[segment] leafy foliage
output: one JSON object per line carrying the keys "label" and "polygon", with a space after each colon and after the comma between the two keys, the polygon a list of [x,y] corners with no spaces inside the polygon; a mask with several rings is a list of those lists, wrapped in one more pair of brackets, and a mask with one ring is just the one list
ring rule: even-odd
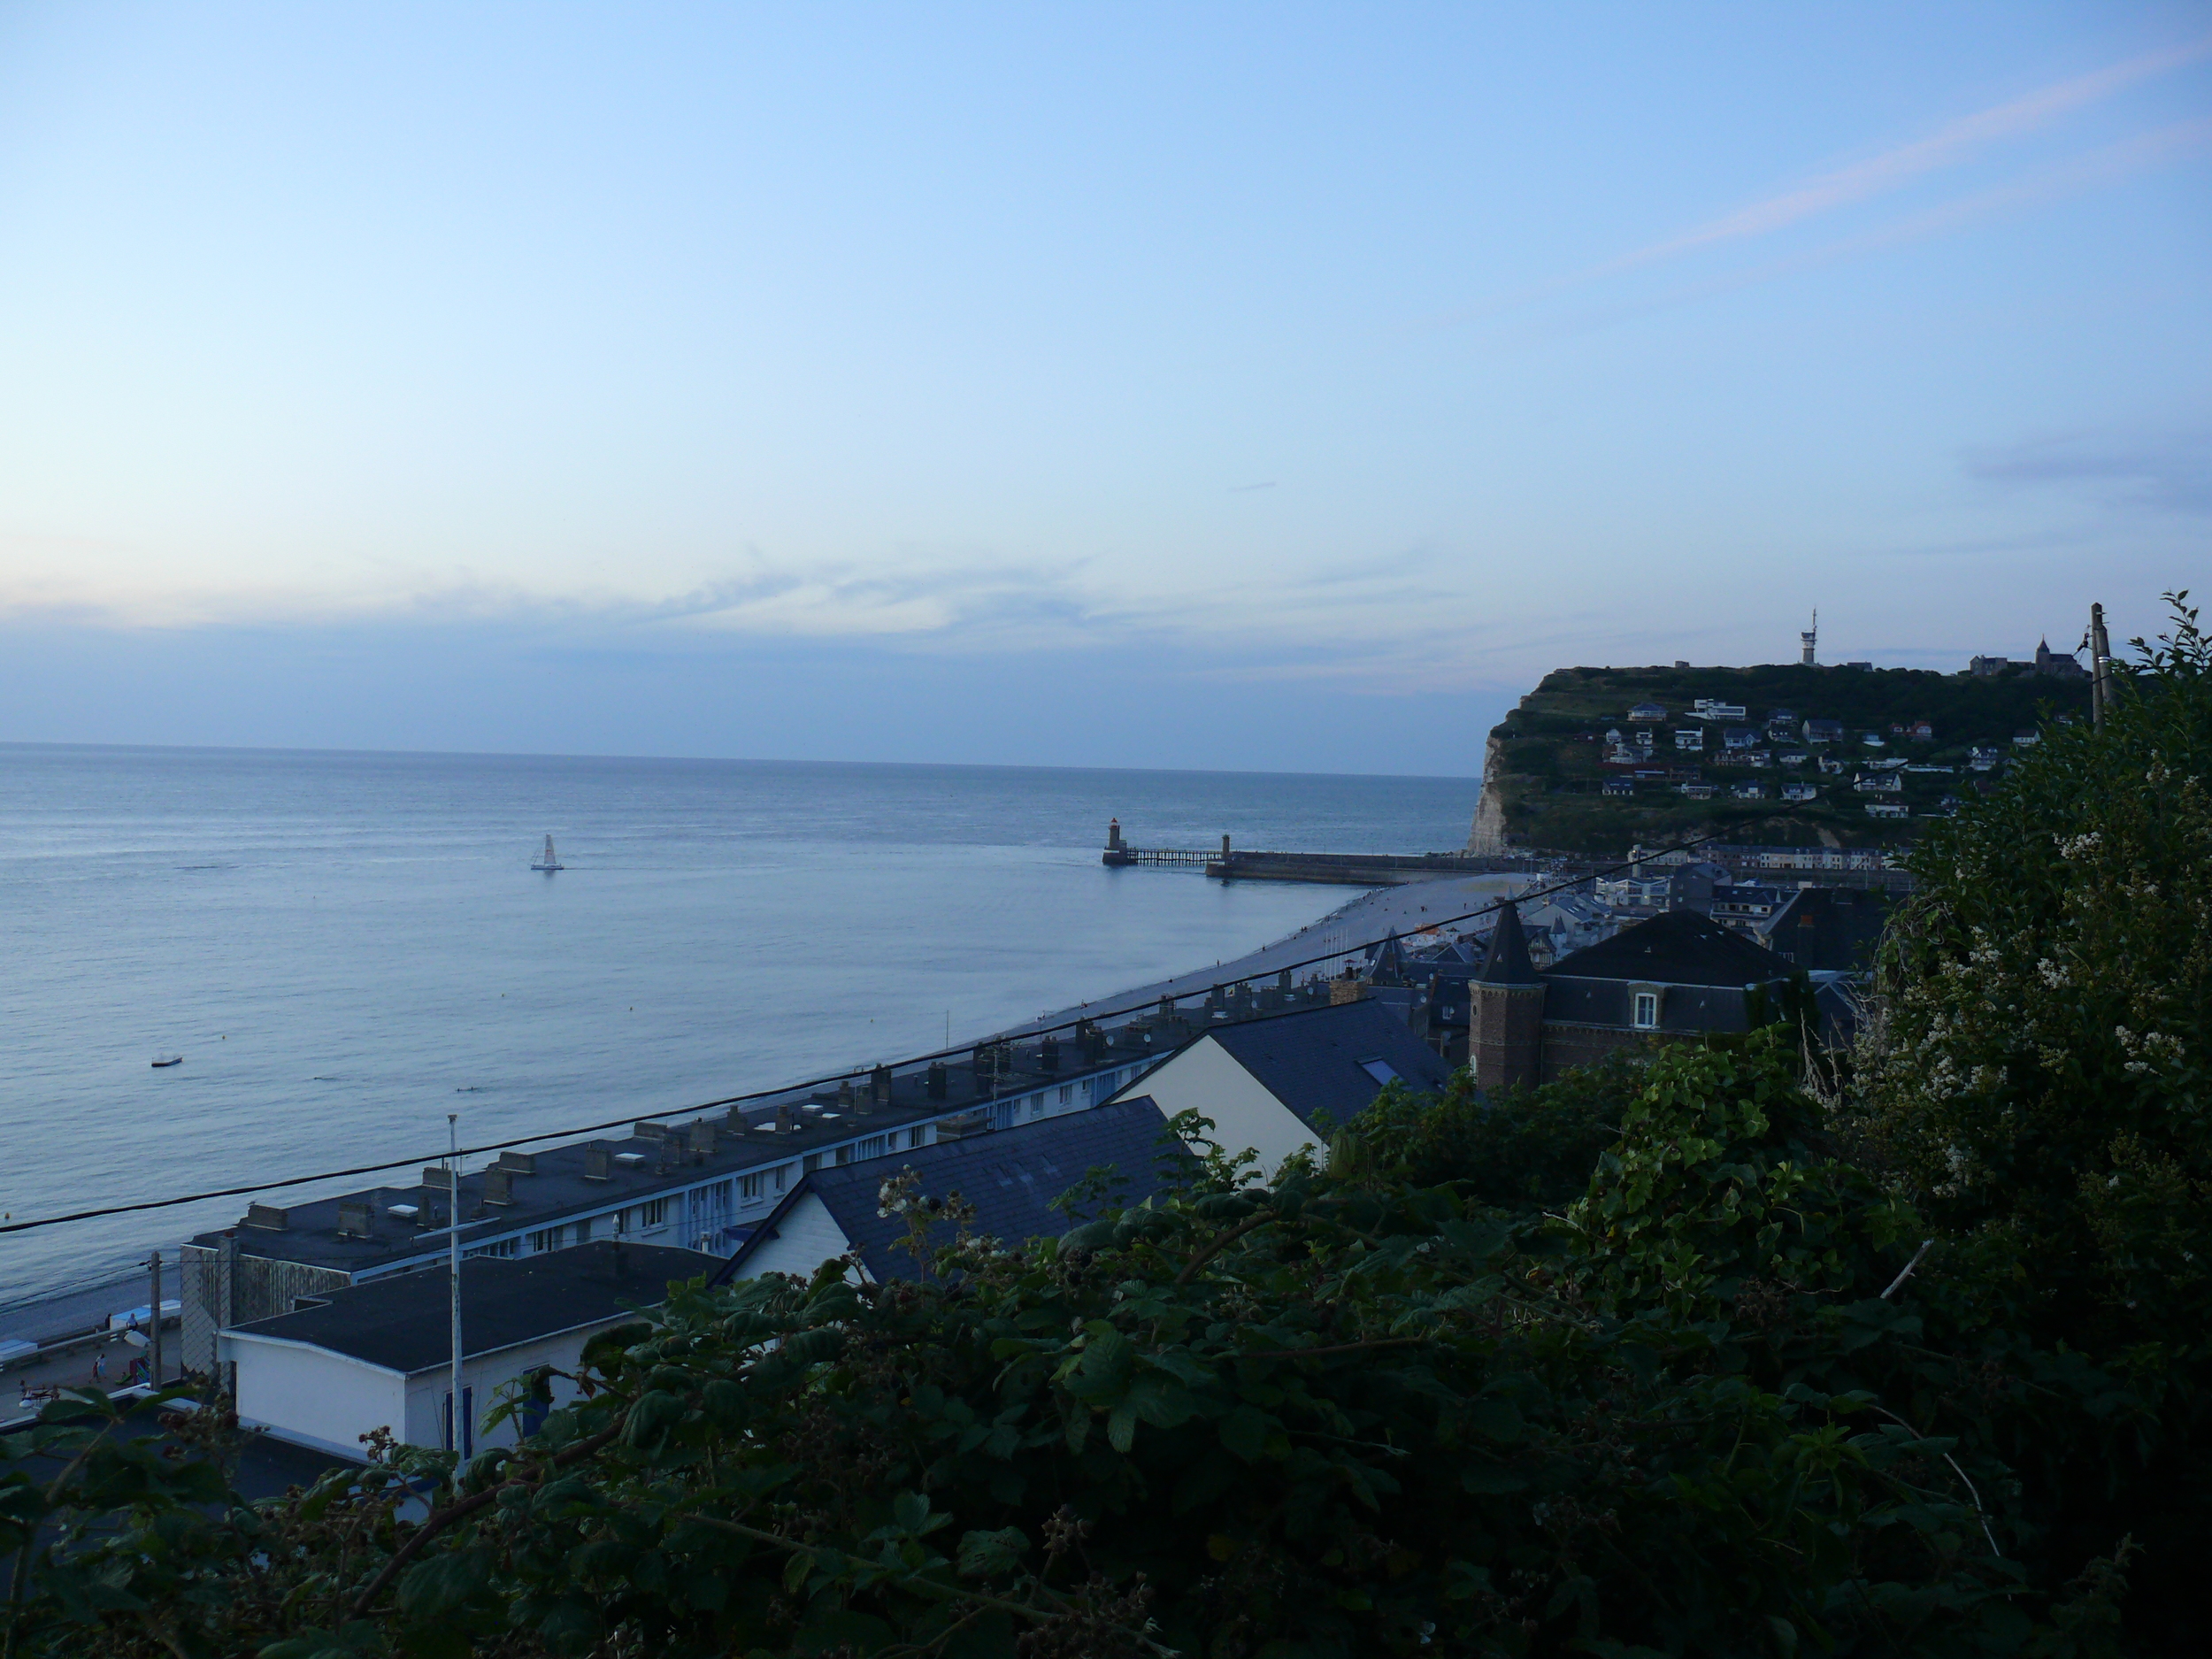
{"label": "leafy foliage", "polygon": [[1800,1033],[1786,1024],[1704,1048],[1677,1046],[1489,1102],[1462,1079],[1434,1101],[1392,1090],[1338,1134],[1326,1171],[1295,1162],[1263,1187],[1234,1156],[1204,1147],[1185,1188],[1132,1209],[1095,1171],[1070,1202],[1067,1236],[1010,1250],[968,1234],[967,1207],[886,1185],[926,1274],[891,1285],[856,1284],[841,1260],[811,1279],[676,1286],[664,1307],[588,1349],[576,1396],[525,1439],[469,1461],[380,1442],[369,1466],[259,1506],[227,1493],[217,1412],[157,1443],[89,1394],[54,1406],[0,1467],[0,1546],[10,1563],[4,1659],[65,1655],[1160,1655],[1864,1654],[2083,1655],[2190,1650],[2205,1493],[2202,1081],[2205,649],[2189,614],[2104,734],[2053,733],[2044,757],[1923,854],[1927,888],[1887,947],[1868,1042],[1841,1078],[1801,1079]]}
{"label": "leafy foliage", "polygon": [[2212,1469],[2212,644],[2177,595],[2174,627],[2123,680],[2105,731],[2054,727],[1997,800],[1933,832],[1914,858],[1926,888],[1893,922],[1881,958],[1876,1014],[1856,1065],[1860,1087],[1847,1126],[1867,1159],[1933,1217],[2027,1336],[2084,1354],[2124,1375],[2156,1415],[2118,1446],[2098,1444],[2045,1495],[2061,1556],[2099,1549],[2122,1528],[2148,1528],[2138,1600],[2177,1607],[2212,1534],[2201,1497]]}
{"label": "leafy foliage", "polygon": [[[1787,1651],[1804,1640],[1854,1650],[1953,1645],[2021,1652],[2034,1628],[1936,1409],[1891,1386],[1926,1321],[1878,1294],[1911,1253],[1910,1215],[1805,1139],[1815,1119],[1777,1038],[1739,1053],[1671,1050],[1616,1102],[1620,1133],[1564,1217],[1502,1210],[1441,1184],[1299,1173],[1271,1190],[1209,1181],[1156,1206],[1110,1211],[1053,1243],[1007,1254],[964,1237],[916,1239],[935,1270],[926,1281],[856,1286],[834,1263],[807,1285],[775,1277],[723,1290],[680,1287],[655,1321],[594,1348],[587,1394],[518,1448],[485,1453],[462,1471],[420,1454],[407,1471],[438,1482],[428,1526],[394,1522],[395,1465],[234,1523],[266,1564],[211,1557],[190,1583],[283,1586],[250,1601],[275,1659],[334,1651],[580,1653],[629,1637],[650,1653],[1291,1654]],[[148,1609],[181,1597],[184,1579],[99,1609],[59,1594],[59,1570],[137,1585],[139,1528],[54,1553],[24,1628],[26,1653],[151,1642]],[[219,1613],[164,1625],[169,1652],[235,1651],[236,1627]]]}

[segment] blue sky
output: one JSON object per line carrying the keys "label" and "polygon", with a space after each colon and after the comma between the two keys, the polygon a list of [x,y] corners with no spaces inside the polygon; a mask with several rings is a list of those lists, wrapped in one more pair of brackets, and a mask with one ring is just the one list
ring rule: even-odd
{"label": "blue sky", "polygon": [[2128,634],[2155,628],[2158,593],[2212,572],[2212,5],[2019,4],[1992,5],[743,7],[13,5],[0,14],[0,739],[536,750],[1467,773],[1485,727],[1557,664],[1779,660],[1816,603],[1826,656],[1930,667],[2075,641],[2092,598]]}

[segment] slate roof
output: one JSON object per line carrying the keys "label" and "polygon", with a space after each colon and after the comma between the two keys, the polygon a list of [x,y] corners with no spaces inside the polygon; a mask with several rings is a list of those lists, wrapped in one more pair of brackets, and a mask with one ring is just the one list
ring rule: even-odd
{"label": "slate roof", "polygon": [[[718,1265],[718,1258],[686,1250],[607,1240],[520,1259],[478,1257],[461,1263],[464,1348],[472,1356],[618,1317],[633,1309],[660,1304],[671,1282],[695,1277]],[[442,1268],[396,1274],[332,1291],[312,1305],[234,1327],[239,1333],[303,1342],[407,1374],[450,1363],[450,1275]]]}
{"label": "slate roof", "polygon": [[1529,956],[1517,904],[1508,903],[1501,908],[1483,967],[1477,977],[1482,983],[1504,986],[1534,986],[1543,983]]}
{"label": "slate roof", "polygon": [[1800,888],[1761,928],[1770,948],[1801,971],[1862,972],[1868,968],[1888,914],[1889,902],[1886,894],[1843,888]]}
{"label": "slate roof", "polygon": [[1688,986],[1743,987],[1789,978],[1793,964],[1705,916],[1688,910],[1670,910],[1628,927],[1613,937],[1575,952],[1555,963],[1546,978],[1647,981]]}
{"label": "slate roof", "polygon": [[1371,986],[1402,987],[1408,983],[1404,954],[1399,936],[1394,927],[1388,933],[1385,941],[1373,950],[1363,977]]}
{"label": "slate roof", "polygon": [[1396,1015],[1374,1001],[1363,1001],[1305,1010],[1214,1030],[1207,1034],[1309,1127],[1324,1110],[1340,1125],[1371,1103],[1385,1084],[1362,1067],[1379,1060],[1414,1090],[1442,1089],[1453,1069]]}
{"label": "slate roof", "polygon": [[1189,1162],[1178,1147],[1162,1145],[1166,1122],[1149,1096],[1139,1096],[954,1141],[941,1141],[867,1163],[818,1170],[804,1176],[718,1274],[717,1284],[740,1276],[757,1247],[775,1236],[778,1224],[810,1192],[826,1206],[872,1278],[879,1282],[919,1277],[919,1263],[898,1245],[908,1231],[904,1218],[878,1215],[882,1184],[910,1168],[918,1179],[918,1196],[941,1198],[956,1192],[976,1208],[975,1233],[1013,1245],[1036,1237],[1057,1237],[1090,1215],[1071,1216],[1050,1206],[1094,1167],[1111,1164],[1122,1180],[1114,1199],[1124,1205],[1138,1204],[1167,1185],[1161,1164]]}

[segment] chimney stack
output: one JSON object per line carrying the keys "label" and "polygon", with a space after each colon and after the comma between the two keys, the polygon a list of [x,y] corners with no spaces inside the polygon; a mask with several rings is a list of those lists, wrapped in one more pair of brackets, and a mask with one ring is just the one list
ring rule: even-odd
{"label": "chimney stack", "polygon": [[586,1148],[586,1160],[583,1179],[605,1182],[611,1179],[611,1149],[603,1143],[595,1143]]}
{"label": "chimney stack", "polygon": [[483,1175],[483,1202],[488,1205],[504,1207],[513,1203],[512,1184],[515,1173],[502,1164],[488,1169]]}
{"label": "chimney stack", "polygon": [[879,1107],[889,1107],[893,1099],[893,1074],[889,1065],[879,1064],[872,1068],[870,1077],[870,1094],[872,1104]]}

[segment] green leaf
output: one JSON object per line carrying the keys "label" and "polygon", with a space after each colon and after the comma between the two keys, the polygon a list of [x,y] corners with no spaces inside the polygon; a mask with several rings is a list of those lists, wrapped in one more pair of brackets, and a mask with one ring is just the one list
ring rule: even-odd
{"label": "green leaf", "polygon": [[1013,1569],[1029,1547],[1027,1537],[1018,1528],[1009,1527],[995,1531],[971,1531],[963,1535],[957,1551],[957,1571],[963,1578],[992,1578]]}
{"label": "green leaf", "polygon": [[810,1551],[800,1550],[793,1553],[784,1570],[782,1579],[785,1590],[795,1594],[801,1591],[814,1566],[814,1558]]}
{"label": "green leaf", "polygon": [[1461,1488],[1472,1495],[1499,1495],[1524,1490],[1530,1485],[1525,1478],[1503,1465],[1484,1461],[1469,1463],[1463,1468],[1461,1475]]}
{"label": "green leaf", "polygon": [[1225,1449],[1246,1463],[1256,1463],[1265,1454],[1270,1431],[1278,1426],[1275,1419],[1248,1405],[1239,1405],[1222,1419],[1218,1432],[1219,1441]]}
{"label": "green leaf", "polygon": [[929,1500],[922,1493],[902,1492],[893,1502],[893,1515],[897,1526],[908,1534],[918,1537],[946,1523],[950,1517],[940,1516],[933,1522]]}
{"label": "green leaf", "polygon": [[1525,1424],[1521,1413],[1513,1402],[1493,1395],[1476,1399],[1468,1405],[1467,1417],[1470,1425],[1486,1438],[1502,1444],[1517,1444],[1525,1431]]}

